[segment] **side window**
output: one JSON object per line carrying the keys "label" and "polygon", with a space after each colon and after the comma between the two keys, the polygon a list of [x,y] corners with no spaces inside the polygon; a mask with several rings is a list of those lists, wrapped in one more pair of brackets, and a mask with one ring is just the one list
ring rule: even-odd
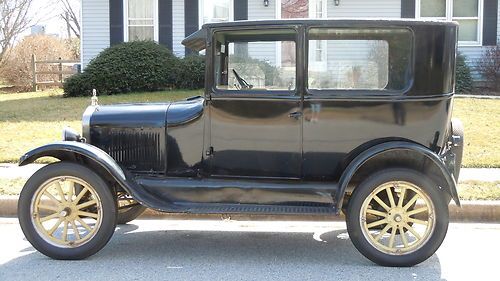
{"label": "side window", "polygon": [[282,29],[271,29],[266,31],[261,30],[257,31],[249,30],[241,31],[219,32],[215,32],[215,62],[214,60],[216,88],[220,90],[238,91],[251,92],[280,91],[294,91],[296,87],[296,44],[295,42],[296,34],[294,30]]}
{"label": "side window", "polygon": [[[358,90],[399,91],[405,89],[409,84],[412,52],[412,35],[409,30],[392,28],[384,29],[322,28],[311,28],[308,33],[308,44],[309,48],[308,61],[308,90]],[[313,47],[319,44],[325,44],[326,62],[317,63],[317,49]]]}

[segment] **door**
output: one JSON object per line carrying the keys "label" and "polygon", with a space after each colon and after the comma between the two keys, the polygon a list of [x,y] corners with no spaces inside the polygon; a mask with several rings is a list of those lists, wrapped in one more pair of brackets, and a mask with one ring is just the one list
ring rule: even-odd
{"label": "door", "polygon": [[[301,176],[302,143],[301,128],[302,117],[300,96],[297,92],[296,79],[296,32],[292,29],[276,29],[270,28],[266,30],[253,30],[216,32],[214,36],[213,64],[214,74],[214,85],[209,104],[210,124],[210,145],[209,158],[211,174],[215,176],[246,177],[297,178]],[[294,49],[286,65],[282,65],[276,57],[277,42]]]}

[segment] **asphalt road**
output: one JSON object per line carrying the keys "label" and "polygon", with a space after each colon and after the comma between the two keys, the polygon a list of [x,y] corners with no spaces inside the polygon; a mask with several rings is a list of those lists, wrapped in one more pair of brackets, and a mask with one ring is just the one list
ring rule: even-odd
{"label": "asphalt road", "polygon": [[398,280],[498,280],[500,248],[500,224],[451,224],[446,240],[436,254],[424,263],[412,268],[384,268],[373,264],[358,253],[349,240],[344,223],[338,222],[255,222],[227,220],[217,221],[141,220],[118,228],[110,243],[96,255],[82,261],[60,261],[52,260],[35,251],[25,239],[15,219],[0,219],[0,280],[87,280],[264,280],[379,280],[383,281]]}

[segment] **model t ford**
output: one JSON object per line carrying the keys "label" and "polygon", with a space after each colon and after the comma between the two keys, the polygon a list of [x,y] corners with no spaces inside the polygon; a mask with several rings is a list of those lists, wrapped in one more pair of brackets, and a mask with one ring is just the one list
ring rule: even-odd
{"label": "model t ford", "polygon": [[354,246],[365,256],[378,264],[392,266],[409,266],[422,262],[435,252],[445,237],[448,225],[448,204],[451,200],[460,205],[456,188],[462,153],[462,137],[460,123],[451,119],[453,101],[457,24],[448,22],[361,20],[284,20],[208,24],[184,40],[184,46],[206,53],[205,94],[184,101],[147,104],[92,105],[86,109],[83,118],[83,136],[65,129],[64,140],[37,148],[23,155],[19,165],[25,165],[46,156],[57,158],[58,162],[45,166],[32,176],[23,188],[19,203],[19,220],[26,238],[42,253],[55,259],[82,259],[99,251],[110,239],[118,222],[125,223],[137,217],[146,207],[165,212],[184,213],[224,213],[338,215],[342,212],[346,215],[347,229]]}

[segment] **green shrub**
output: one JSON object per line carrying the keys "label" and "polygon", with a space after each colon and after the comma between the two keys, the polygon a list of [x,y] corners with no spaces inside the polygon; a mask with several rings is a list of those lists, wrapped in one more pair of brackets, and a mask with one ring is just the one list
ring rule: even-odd
{"label": "green shrub", "polygon": [[108,94],[126,93],[136,91],[154,91],[172,87],[177,79],[176,74],[176,70],[179,60],[165,47],[150,41],[137,41],[119,44],[106,49],[102,52],[87,65],[84,73],[73,76],[66,80],[64,87],[65,96],[85,96],[90,94],[92,89],[96,88],[99,94]]}
{"label": "green shrub", "polygon": [[230,58],[231,63],[236,64],[240,63],[241,64],[238,72],[241,72],[241,74],[255,71],[254,67],[257,66],[263,73],[265,78],[264,85],[268,86],[282,83],[281,80],[280,74],[277,68],[268,62],[263,60],[258,59],[244,56],[235,55]]}
{"label": "green shrub", "polygon": [[473,83],[469,66],[466,64],[465,60],[465,56],[461,54],[458,54],[456,60],[456,79],[455,92],[458,94],[467,94],[471,92],[473,88]]}
{"label": "green shrub", "polygon": [[189,89],[197,89],[204,88],[205,66],[205,57],[197,55],[190,55],[180,60],[178,67],[175,86],[176,88]]}

